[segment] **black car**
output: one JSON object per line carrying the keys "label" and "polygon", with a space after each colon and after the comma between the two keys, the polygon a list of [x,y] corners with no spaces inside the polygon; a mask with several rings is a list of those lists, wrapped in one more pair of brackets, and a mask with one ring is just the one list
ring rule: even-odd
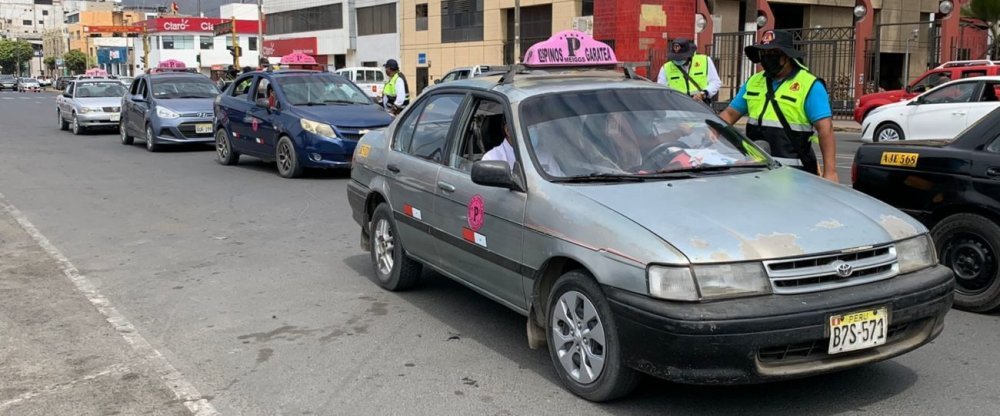
{"label": "black car", "polygon": [[931,229],[940,262],[954,270],[956,281],[955,306],[978,313],[1000,308],[1000,182],[1000,110],[995,110],[951,140],[943,140],[881,143],[860,146],[856,154],[852,174],[854,188],[890,204],[915,217]]}
{"label": "black car", "polygon": [[5,90],[16,90],[17,78],[12,75],[3,74],[5,75],[0,75],[0,91]]}

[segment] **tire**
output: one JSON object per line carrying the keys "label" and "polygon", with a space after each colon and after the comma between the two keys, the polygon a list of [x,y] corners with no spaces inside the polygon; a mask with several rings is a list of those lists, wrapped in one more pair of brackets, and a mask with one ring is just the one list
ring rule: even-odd
{"label": "tire", "polygon": [[[585,271],[570,271],[559,278],[551,290],[547,305],[546,333],[551,358],[560,379],[567,390],[585,399],[596,402],[612,400],[627,395],[637,387],[640,377],[639,373],[624,365],[615,320],[607,301],[593,277]],[[599,369],[594,358],[603,358],[603,364]],[[589,372],[583,371],[584,363],[589,363]],[[588,314],[592,316],[587,322],[582,322]],[[599,327],[603,329],[602,333],[594,330]]]}
{"label": "tire", "polygon": [[67,131],[69,127],[69,123],[63,118],[60,110],[57,110],[57,114],[59,129],[63,131]]}
{"label": "tire", "polygon": [[[900,126],[892,122],[888,122],[881,125],[876,129],[873,135],[873,142],[898,141],[905,140],[905,135]],[[881,136],[885,134],[885,139]]]}
{"label": "tire", "polygon": [[75,135],[80,135],[85,132],[85,128],[79,125],[77,117],[75,113],[74,113],[70,122],[70,128],[71,132]]}
{"label": "tire", "polygon": [[124,145],[132,145],[134,142],[134,137],[128,135],[124,120],[119,125],[121,143]]}
{"label": "tire", "polygon": [[146,150],[150,152],[157,152],[161,149],[161,145],[155,143],[154,138],[153,129],[152,131],[151,125],[147,125],[145,131],[146,132],[145,143]]}
{"label": "tire", "polygon": [[397,232],[397,228],[392,216],[392,212],[388,204],[382,203],[377,206],[372,215],[369,233],[371,237],[369,240],[372,265],[375,271],[376,283],[383,288],[390,291],[403,291],[411,289],[419,283],[422,272],[422,264],[408,257]]}
{"label": "tire", "polygon": [[939,222],[931,232],[941,263],[955,271],[956,285],[954,303],[956,308],[976,312],[987,312],[1000,307],[1000,254],[1000,227],[993,221],[977,214],[954,214]]}
{"label": "tire", "polygon": [[280,176],[287,178],[295,178],[301,176],[303,169],[301,163],[299,163],[298,157],[293,143],[289,137],[285,136],[278,141],[275,151],[275,158]]}
{"label": "tire", "polygon": [[225,129],[221,128],[217,130],[216,137],[216,153],[217,157],[216,159],[220,164],[229,166],[238,164],[240,154],[233,149],[231,140],[229,135]]}

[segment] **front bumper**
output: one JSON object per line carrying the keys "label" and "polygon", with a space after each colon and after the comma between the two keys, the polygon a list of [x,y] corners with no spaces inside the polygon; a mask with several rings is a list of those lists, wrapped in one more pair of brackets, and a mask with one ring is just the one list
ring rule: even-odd
{"label": "front bumper", "polygon": [[[175,119],[159,119],[159,126],[153,125],[157,135],[154,142],[180,144],[188,143],[193,144],[206,144],[215,142],[214,133],[214,118],[210,116],[208,117],[182,117]],[[198,126],[202,126],[202,132],[199,132]]]}
{"label": "front bumper", "polygon": [[299,155],[300,161],[304,167],[313,168],[347,168],[351,167],[354,150],[357,144],[357,140],[345,139],[339,138],[333,139],[320,136],[302,130],[299,142],[303,144],[303,152]]}
{"label": "front bumper", "polygon": [[[828,291],[796,295],[774,295],[694,304],[663,301],[609,287],[605,291],[616,319],[626,365],[651,375],[681,383],[702,384],[747,384],[802,377],[842,370],[888,359],[913,350],[933,340],[943,330],[944,318],[952,304],[953,276],[950,270],[941,265],[879,282]],[[829,337],[827,323],[831,315],[857,311],[887,305],[890,315],[887,342],[879,347],[833,355],[826,354]]]}
{"label": "front bumper", "polygon": [[80,126],[87,127],[117,127],[120,122],[120,113],[98,112],[91,112],[87,113],[77,113],[76,116],[77,122]]}

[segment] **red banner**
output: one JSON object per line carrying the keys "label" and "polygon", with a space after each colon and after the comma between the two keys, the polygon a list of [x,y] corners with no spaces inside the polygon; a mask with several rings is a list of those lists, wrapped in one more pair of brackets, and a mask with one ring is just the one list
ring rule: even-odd
{"label": "red banner", "polygon": [[298,38],[274,40],[267,40],[263,43],[262,54],[266,57],[279,57],[292,54],[297,53],[313,56],[317,56],[317,40],[314,36],[309,38]]}
{"label": "red banner", "polygon": [[[212,33],[216,24],[232,21],[231,19],[215,18],[183,17],[160,17],[137,23],[136,26],[143,27],[150,32],[207,32]],[[239,34],[256,34],[258,31],[258,21],[254,20],[236,20],[236,29]]]}
{"label": "red banner", "polygon": [[142,27],[130,26],[84,26],[82,30],[86,33],[140,33],[143,31]]}

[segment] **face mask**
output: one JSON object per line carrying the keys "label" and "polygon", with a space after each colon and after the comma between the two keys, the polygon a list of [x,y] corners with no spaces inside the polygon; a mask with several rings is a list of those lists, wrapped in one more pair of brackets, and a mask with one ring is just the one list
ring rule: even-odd
{"label": "face mask", "polygon": [[767,74],[773,77],[776,76],[783,70],[784,66],[781,61],[782,57],[777,55],[762,55],[760,62],[766,74]]}
{"label": "face mask", "polygon": [[675,65],[679,67],[683,67],[686,63],[686,60],[675,60],[673,61],[672,61]]}

